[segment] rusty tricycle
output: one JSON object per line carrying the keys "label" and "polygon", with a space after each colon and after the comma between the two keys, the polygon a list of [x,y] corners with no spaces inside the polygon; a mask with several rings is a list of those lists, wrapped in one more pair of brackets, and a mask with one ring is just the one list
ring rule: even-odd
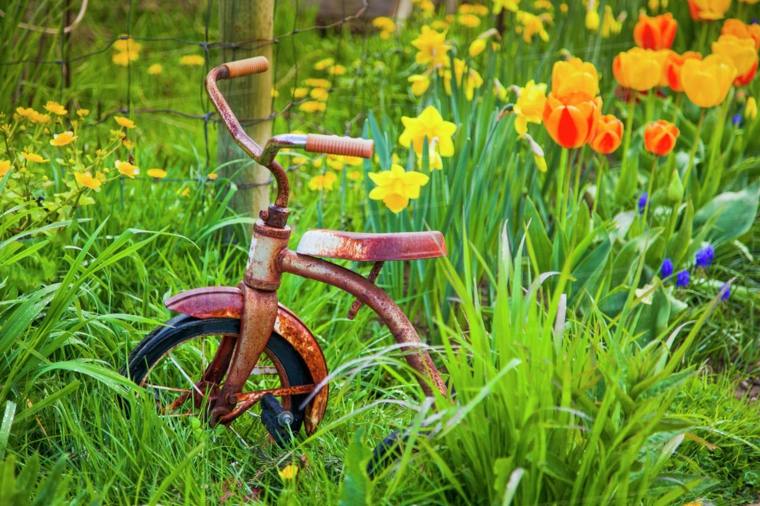
{"label": "rusty tricycle", "polygon": [[[441,257],[447,254],[442,234],[434,231],[385,234],[316,230],[306,231],[294,251],[287,248],[292,229],[287,226],[289,186],[285,169],[274,159],[280,149],[301,149],[308,152],[370,158],[374,148],[371,140],[323,135],[282,134],[270,138],[262,148],[248,136],[217,86],[217,80],[233,79],[269,70],[267,58],[255,57],[219,65],[209,72],[205,81],[208,93],[232,137],[251,158],[270,171],[278,188],[275,202],[261,213],[254,226],[245,276],[239,286],[198,288],[180,293],[166,300],[166,307],[179,314],[148,335],[130,354],[126,372],[131,379],[152,392],[161,413],[172,416],[202,412],[211,424],[229,425],[257,403],[261,405],[260,420],[277,443],[286,446],[302,427],[311,435],[323,417],[328,401],[328,368],[320,346],[309,329],[295,313],[278,302],[277,292],[284,272],[332,285],[353,295],[356,299],[349,313],[351,319],[364,304],[374,311],[406,350],[405,358],[416,373],[421,387],[427,396],[436,391],[446,395],[446,386],[410,321],[396,303],[374,283],[383,262]],[[324,259],[329,258],[374,263],[367,277]]]}

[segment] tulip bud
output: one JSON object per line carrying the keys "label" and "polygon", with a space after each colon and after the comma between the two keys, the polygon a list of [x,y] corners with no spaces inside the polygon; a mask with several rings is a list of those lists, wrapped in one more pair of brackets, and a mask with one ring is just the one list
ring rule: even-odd
{"label": "tulip bud", "polygon": [[679,202],[683,196],[684,188],[682,183],[680,179],[678,171],[674,169],[671,178],[670,182],[667,189],[667,198],[672,202]]}
{"label": "tulip bud", "polygon": [[674,147],[680,130],[672,123],[665,120],[658,120],[646,126],[644,134],[645,140],[645,147],[647,151],[658,156],[666,156]]}
{"label": "tulip bud", "polygon": [[749,120],[753,120],[757,117],[758,113],[758,108],[756,99],[753,97],[748,97],[745,107],[745,117]]}

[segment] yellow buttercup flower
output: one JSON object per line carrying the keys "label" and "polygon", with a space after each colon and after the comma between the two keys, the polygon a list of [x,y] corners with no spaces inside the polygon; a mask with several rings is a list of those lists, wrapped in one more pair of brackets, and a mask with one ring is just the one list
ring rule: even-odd
{"label": "yellow buttercup flower", "polygon": [[81,186],[91,189],[98,192],[102,184],[102,181],[96,177],[95,177],[88,171],[84,172],[76,172],[74,175],[76,182]]}
{"label": "yellow buttercup flower", "polygon": [[166,177],[167,176],[167,172],[163,169],[159,168],[152,168],[147,170],[147,175],[152,178],[158,179],[162,179]]}
{"label": "yellow buttercup flower", "polygon": [[527,127],[528,123],[532,123],[541,124],[546,101],[546,91],[547,85],[543,83],[538,84],[531,80],[524,87],[520,89],[518,98],[514,107],[514,111],[517,115],[515,122],[515,128],[518,134],[522,137],[527,133]]}
{"label": "yellow buttercup flower", "polygon": [[317,61],[313,66],[314,69],[319,71],[324,70],[332,66],[335,62],[333,58],[324,58],[324,59]]}
{"label": "yellow buttercup flower", "polygon": [[326,101],[329,96],[329,91],[325,88],[313,88],[310,93],[310,97],[316,100],[321,101]]}
{"label": "yellow buttercup flower", "polygon": [[518,12],[520,0],[494,0],[493,5],[493,14],[499,14],[502,10],[506,10],[512,12]]}
{"label": "yellow buttercup flower", "polygon": [[129,129],[135,128],[136,124],[131,120],[128,118],[121,116],[116,115],[118,116],[114,116],[114,120],[122,127]]}
{"label": "yellow buttercup flower", "polygon": [[49,115],[40,113],[32,108],[27,108],[19,107],[16,109],[16,113],[25,118],[35,123],[42,124],[50,123],[51,119]]}
{"label": "yellow buttercup flower", "polygon": [[446,43],[446,32],[437,32],[426,25],[422,27],[420,34],[412,41],[412,45],[418,50],[415,57],[416,63],[433,67],[444,67],[448,62],[448,52],[452,47]]}
{"label": "yellow buttercup flower", "polygon": [[463,26],[470,28],[474,28],[480,25],[481,21],[479,17],[473,14],[460,14],[457,18],[457,22]]}
{"label": "yellow buttercup flower", "polygon": [[83,118],[89,115],[90,111],[89,109],[81,108],[77,110],[76,113],[78,117]]}
{"label": "yellow buttercup flower", "polygon": [[326,109],[326,103],[314,100],[310,100],[304,102],[299,105],[299,110],[303,112],[311,113],[318,112],[324,112]]}
{"label": "yellow buttercup flower", "polygon": [[212,172],[207,175],[207,179],[211,181],[214,181],[218,179],[218,173],[214,172]]}
{"label": "yellow buttercup flower", "polygon": [[308,88],[302,87],[297,87],[292,90],[292,95],[294,99],[300,99],[306,97],[309,93],[309,92]]}
{"label": "yellow buttercup flower", "polygon": [[487,45],[487,41],[482,38],[476,38],[469,46],[468,52],[470,57],[474,58],[481,54],[485,50]]}
{"label": "yellow buttercup flower", "polygon": [[124,66],[128,66],[131,61],[136,61],[139,57],[139,53],[117,52],[112,55],[112,62],[117,65]]}
{"label": "yellow buttercup flower", "polygon": [[282,480],[290,480],[294,479],[297,475],[298,469],[297,465],[291,463],[278,470],[278,474]]}
{"label": "yellow buttercup flower", "polygon": [[359,181],[361,180],[363,176],[361,171],[357,170],[352,170],[347,172],[346,176],[349,180],[354,181]]}
{"label": "yellow buttercup flower", "polygon": [[394,213],[399,213],[408,206],[410,200],[419,198],[421,187],[425,185],[429,181],[429,177],[422,173],[414,171],[406,171],[399,165],[393,164],[390,170],[373,173],[369,173],[369,177],[376,185],[369,194],[369,198],[373,200],[380,200]]}
{"label": "yellow buttercup flower", "polygon": [[310,179],[308,183],[308,187],[310,190],[319,191],[332,190],[334,185],[337,180],[337,175],[333,172],[325,172],[327,173],[314,176]]}
{"label": "yellow buttercup flower", "polygon": [[0,160],[0,178],[4,177],[9,171],[11,167],[11,163],[10,160]]}
{"label": "yellow buttercup flower", "polygon": [[328,74],[331,75],[344,75],[346,72],[346,67],[342,65],[337,64],[332,66],[328,69]]}
{"label": "yellow buttercup flower", "polygon": [[758,113],[758,108],[756,99],[753,97],[749,97],[746,102],[744,114],[748,120],[753,120],[757,117]]}
{"label": "yellow buttercup flower", "polygon": [[27,151],[22,152],[22,157],[28,161],[34,163],[44,163],[49,161],[42,156],[34,152]]}
{"label": "yellow buttercup flower", "polygon": [[699,107],[706,108],[717,106],[725,100],[736,74],[736,69],[730,60],[721,55],[713,54],[703,60],[691,59],[686,60],[681,69],[681,80],[684,91],[689,99]]}
{"label": "yellow buttercup flower", "polygon": [[376,18],[372,20],[372,25],[380,31],[380,38],[384,40],[389,39],[396,30],[396,24],[392,18],[383,16],[381,16]]}
{"label": "yellow buttercup flower", "polygon": [[185,55],[180,58],[179,64],[186,66],[203,66],[205,63],[205,58],[201,55],[193,54],[191,55]]}
{"label": "yellow buttercup flower", "polygon": [[592,63],[573,57],[566,61],[558,61],[554,63],[552,71],[552,94],[558,98],[567,98],[573,96],[577,96],[584,99],[592,99],[599,94],[599,77],[596,68]]}
{"label": "yellow buttercup flower", "polygon": [[60,116],[64,116],[68,113],[67,109],[61,104],[57,102],[53,101],[48,101],[44,107],[48,111],[52,113]]}
{"label": "yellow buttercup flower", "polygon": [[148,68],[147,71],[149,75],[158,75],[162,73],[163,71],[163,67],[162,65],[158,63],[153,63],[155,64],[151,64]]}
{"label": "yellow buttercup flower", "polygon": [[419,116],[415,117],[402,117],[402,122],[404,126],[404,130],[399,139],[399,143],[403,146],[407,148],[411,146],[417,155],[421,157],[425,138],[427,138],[429,143],[436,143],[439,153],[446,158],[454,155],[454,146],[452,137],[456,129],[456,124],[443,120],[439,111],[433,106],[427,106]]}
{"label": "yellow buttercup flower", "polygon": [[119,173],[124,176],[133,179],[139,172],[139,168],[131,163],[124,161],[116,160],[115,166]]}
{"label": "yellow buttercup flower", "polygon": [[[474,90],[481,87],[484,81],[478,72],[473,68],[468,66],[464,60],[458,58],[454,60],[454,73],[456,82],[459,87],[464,89],[467,100],[472,100],[474,96]],[[444,86],[446,93],[450,95],[452,93],[451,84],[451,71],[448,69],[444,71],[443,78]],[[465,71],[467,77],[463,82]]]}
{"label": "yellow buttercup flower", "polygon": [[72,131],[66,131],[58,134],[55,134],[52,140],[49,141],[52,146],[60,147],[65,146],[77,139],[77,138]]}
{"label": "yellow buttercup flower", "polygon": [[329,80],[321,78],[308,78],[303,81],[306,86],[314,87],[330,89],[331,88],[331,84]]}
{"label": "yellow buttercup flower", "polygon": [[425,74],[420,75],[413,75],[408,78],[408,81],[411,85],[411,89],[412,93],[416,96],[420,96],[426,92],[430,85],[430,78]]}
{"label": "yellow buttercup flower", "polygon": [[119,52],[139,53],[142,47],[140,43],[136,42],[135,40],[130,37],[124,37],[117,40],[113,43],[113,49]]}

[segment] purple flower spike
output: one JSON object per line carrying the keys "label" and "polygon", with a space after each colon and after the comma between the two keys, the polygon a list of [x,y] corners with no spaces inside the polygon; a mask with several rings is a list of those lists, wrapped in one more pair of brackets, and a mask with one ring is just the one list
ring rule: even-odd
{"label": "purple flower spike", "polygon": [[720,295],[721,301],[727,301],[729,298],[731,293],[730,284],[728,283],[724,283],[721,287],[720,291]]}
{"label": "purple flower spike", "polygon": [[714,248],[708,244],[702,248],[697,251],[695,257],[695,262],[696,266],[705,269],[711,265],[714,259]]}
{"label": "purple flower spike", "polygon": [[638,201],[638,208],[639,214],[642,214],[647,205],[648,199],[648,192],[643,192],[639,198]]}
{"label": "purple flower spike", "polygon": [[683,288],[689,285],[690,276],[688,270],[682,270],[677,273],[676,278],[676,287]]}
{"label": "purple flower spike", "polygon": [[660,275],[662,279],[667,278],[673,274],[674,268],[671,258],[665,258],[662,263],[660,269]]}

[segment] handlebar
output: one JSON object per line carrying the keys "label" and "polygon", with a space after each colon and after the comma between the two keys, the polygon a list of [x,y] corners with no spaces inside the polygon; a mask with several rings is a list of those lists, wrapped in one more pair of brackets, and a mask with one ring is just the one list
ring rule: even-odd
{"label": "handlebar", "polygon": [[210,70],[206,78],[206,87],[210,98],[226,127],[237,144],[253,159],[270,170],[277,182],[278,190],[275,206],[283,209],[287,208],[289,188],[287,176],[283,168],[274,159],[278,151],[283,147],[301,149],[311,152],[368,158],[373,155],[373,141],[359,138],[344,137],[314,134],[305,135],[287,134],[271,137],[263,148],[247,134],[216,84],[218,80],[230,79],[267,72],[269,68],[269,61],[263,55],[225,63]]}

